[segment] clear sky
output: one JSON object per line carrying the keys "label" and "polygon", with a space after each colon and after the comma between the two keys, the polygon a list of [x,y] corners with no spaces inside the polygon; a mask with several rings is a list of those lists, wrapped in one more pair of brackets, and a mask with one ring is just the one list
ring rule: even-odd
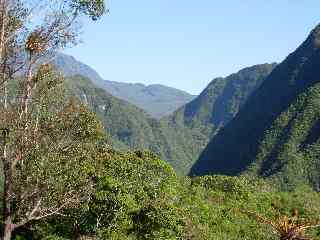
{"label": "clear sky", "polygon": [[116,81],[131,82],[139,82],[147,84],[159,83],[185,90],[191,93],[197,94],[215,77],[228,75],[250,65],[268,62],[281,61],[291,52],[306,38],[308,33],[320,22],[320,0],[225,0],[221,1],[211,0],[107,0],[111,13],[96,23],[84,22],[82,39],[83,43],[65,52],[94,68],[104,79]]}

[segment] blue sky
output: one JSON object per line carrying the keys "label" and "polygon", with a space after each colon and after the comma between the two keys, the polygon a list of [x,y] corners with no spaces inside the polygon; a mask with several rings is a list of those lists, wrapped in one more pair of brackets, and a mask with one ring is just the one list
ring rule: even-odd
{"label": "blue sky", "polygon": [[320,0],[226,0],[222,1],[210,0],[107,0],[111,13],[98,22],[92,23],[85,20],[83,28],[82,43],[66,52],[94,68],[104,79],[127,82],[139,82],[147,84],[159,83],[185,90],[191,93],[198,94],[215,77],[228,75],[250,65],[268,62],[282,61],[291,52],[306,38],[308,33],[320,22]]}

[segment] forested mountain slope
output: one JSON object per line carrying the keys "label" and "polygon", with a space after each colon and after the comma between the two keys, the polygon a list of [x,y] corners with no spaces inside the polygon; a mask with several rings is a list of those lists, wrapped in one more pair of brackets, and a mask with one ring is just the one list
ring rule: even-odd
{"label": "forested mountain slope", "polygon": [[182,107],[169,117],[162,120],[162,124],[168,125],[167,129],[174,129],[174,131],[167,131],[166,133],[169,150],[174,158],[178,160],[183,169],[183,173],[186,174],[210,140],[219,130],[235,116],[250,94],[259,86],[272,70],[276,64],[263,64],[246,68],[225,78],[215,78],[202,93],[196,99]]}
{"label": "forested mountain slope", "polygon": [[140,83],[133,83],[117,82],[105,80],[91,67],[77,60],[73,57],[59,52],[53,59],[52,61],[59,71],[63,72],[67,76],[71,76],[80,75],[91,79],[98,87],[102,88],[114,96],[127,101],[143,109],[153,117],[158,118],[168,115],[176,110],[180,107],[189,102],[195,97],[187,92],[163,85],[157,84],[147,86]]}
{"label": "forested mountain slope", "polygon": [[247,68],[240,71],[225,78],[221,78],[213,80],[200,96],[168,117],[160,120],[150,118],[148,114],[142,110],[122,100],[116,98],[102,89],[97,88],[89,79],[80,76],[69,78],[67,82],[73,94],[89,105],[99,116],[104,125],[106,130],[112,137],[115,146],[122,149],[146,149],[154,152],[171,164],[179,174],[187,174],[190,168],[216,131],[233,117],[250,93],[260,85],[265,77],[270,73],[275,64],[264,64]]}
{"label": "forested mountain slope", "polygon": [[[193,151],[200,152],[205,145],[199,143],[194,134],[187,129],[180,129],[171,125],[166,121],[161,121],[150,118],[147,113],[135,106],[127,102],[113,96],[104,90],[97,87],[87,78],[80,76],[66,78],[66,84],[69,95],[74,96],[87,105],[98,115],[102,122],[106,131],[112,138],[112,143],[117,149],[128,150],[146,149],[158,154],[161,158],[166,160],[176,169],[179,174],[186,174],[191,165],[190,159]],[[192,149],[187,149],[191,144],[195,144]],[[184,139],[182,143],[180,141]]]}
{"label": "forested mountain slope", "polygon": [[148,148],[150,143],[154,141],[152,131],[147,113],[131,104],[115,97],[104,90],[99,88],[88,78],[81,76],[76,76],[72,77],[66,78],[65,82],[70,95],[77,97],[82,102],[89,106],[100,118],[108,134],[111,135],[113,140],[116,141],[116,146],[123,148],[133,148],[137,147],[142,148]]}
{"label": "forested mountain slope", "polygon": [[311,33],[303,44],[280,64],[274,70],[258,89],[254,92],[234,119],[223,129],[217,135],[208,145],[190,172],[191,175],[200,175],[217,173],[221,174],[236,175],[247,171],[252,172],[260,176],[271,177],[278,180],[285,187],[290,187],[302,182],[318,187],[319,179],[319,138],[320,134],[319,127],[319,104],[320,100],[319,93],[320,71],[320,26],[317,26]]}
{"label": "forested mountain slope", "polygon": [[265,78],[269,75],[276,65],[275,63],[271,64],[261,64],[245,68],[236,73],[230,75],[224,78],[215,78],[198,97],[174,113],[171,118],[174,122],[185,125],[186,127],[197,130],[209,137],[213,135],[222,127],[230,121],[234,117],[250,95],[250,94],[260,86]]}

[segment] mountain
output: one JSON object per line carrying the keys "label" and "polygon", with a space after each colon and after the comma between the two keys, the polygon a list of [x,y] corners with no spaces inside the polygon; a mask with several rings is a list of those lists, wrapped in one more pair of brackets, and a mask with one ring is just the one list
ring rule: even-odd
{"label": "mountain", "polygon": [[81,75],[90,79],[98,86],[106,90],[114,96],[127,101],[143,109],[153,117],[158,118],[168,115],[178,109],[178,108],[191,101],[195,96],[181,90],[158,84],[146,86],[140,83],[133,84],[131,83],[117,82],[105,80],[93,69],[89,66],[77,60],[73,57],[59,52],[53,60],[52,59],[54,65],[67,76]]}
{"label": "mountain", "polygon": [[305,41],[279,65],[277,66],[262,84],[249,98],[234,119],[213,138],[190,171],[190,175],[219,174],[235,175],[246,173],[266,177],[278,183],[284,188],[291,188],[302,183],[311,185],[318,189],[320,182],[320,129],[319,125],[320,119],[320,25],[313,30]]}
{"label": "mountain", "polygon": [[99,88],[87,77],[78,75],[66,78],[65,83],[69,95],[75,96],[77,98],[97,114],[102,122],[107,133],[112,136],[113,144],[115,144],[117,148],[124,149],[138,148],[143,149],[150,149],[150,143],[155,141],[150,123],[151,120],[146,112],[139,108],[125,101],[115,97],[103,89]]}
{"label": "mountain", "polygon": [[159,118],[163,117],[172,113],[180,107],[194,99],[195,96],[189,94],[189,93],[173,88],[158,84],[149,85],[147,86],[143,84],[139,83],[128,83],[109,81],[102,81],[104,82],[99,82],[99,86],[103,88],[109,92],[113,95],[117,97],[125,100],[143,109],[150,114],[152,117]]}
{"label": "mountain", "polygon": [[93,69],[88,65],[81,62],[77,60],[72,56],[67,55],[62,53],[57,53],[52,60],[53,65],[55,65],[60,72],[67,76],[73,76],[80,75],[92,80],[93,82],[98,83],[99,83],[104,81],[100,75]]}
{"label": "mountain", "polygon": [[212,137],[226,124],[234,117],[253,91],[258,88],[276,65],[277,64],[262,64],[246,68],[225,78],[217,78],[212,81],[196,99],[182,107],[167,118],[162,119],[162,122],[171,127],[165,129],[175,129],[166,133],[169,148],[172,156],[179,162],[179,166],[182,170],[183,174],[187,174],[193,164],[199,156]]}
{"label": "mountain", "polygon": [[102,88],[98,88],[89,78],[78,76],[69,77],[64,80],[68,95],[75,96],[81,102],[87,105],[91,110],[95,112],[102,122],[106,132],[111,138],[111,143],[116,149],[123,150],[150,150],[169,163],[175,168],[178,174],[183,175],[187,174],[195,158],[191,157],[199,154],[205,146],[207,141],[204,141],[198,133],[186,128],[173,125],[167,119],[161,120],[152,118],[143,110],[134,105],[113,96]]}
{"label": "mountain", "polygon": [[[86,77],[80,76],[76,76],[68,78],[68,85],[73,95],[78,96],[79,99],[87,103],[92,110],[96,112],[102,121],[107,132],[111,136],[114,141],[113,145],[121,149],[128,149],[132,150],[141,149],[151,150],[170,163],[180,175],[184,175],[188,173],[192,165],[199,156],[211,138],[219,128],[229,121],[237,112],[251,92],[258,87],[275,66],[275,64],[263,64],[246,68],[225,78],[218,78],[212,81],[204,91],[193,101],[182,107],[171,115],[160,120],[151,118],[145,111],[125,101],[118,99],[103,89],[98,87]],[[216,115],[222,120],[218,122]]]}
{"label": "mountain", "polygon": [[180,169],[179,161],[172,152],[167,144],[169,136],[168,132],[174,132],[167,124],[163,124],[159,120],[153,119],[145,112],[141,109],[123,100],[116,98],[102,88],[98,88],[90,79],[82,76],[74,76],[66,78],[65,83],[68,94],[74,96],[96,113],[102,122],[107,134],[111,136],[112,144],[116,149],[125,150],[129,150],[146,149],[154,152],[164,159],[177,169]]}
{"label": "mountain", "polygon": [[213,80],[201,94],[191,102],[187,104],[175,112],[172,116],[173,121],[182,124],[191,129],[196,129],[209,137],[213,136],[217,131],[231,120],[232,120],[242,106],[253,91],[257,89],[262,83],[265,78],[269,75],[276,65],[275,63],[271,64],[261,64],[245,68],[236,73],[230,75],[224,78],[220,77]]}

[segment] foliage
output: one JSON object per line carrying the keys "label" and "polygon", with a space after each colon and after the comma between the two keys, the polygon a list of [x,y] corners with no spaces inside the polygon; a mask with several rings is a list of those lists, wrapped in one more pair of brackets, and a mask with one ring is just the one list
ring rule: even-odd
{"label": "foliage", "polygon": [[[152,154],[146,152],[126,153],[120,153],[109,148],[101,145],[97,152],[103,152],[105,169],[96,178],[97,183],[96,192],[90,202],[85,204],[81,208],[66,210],[66,217],[51,218],[50,220],[32,223],[29,233],[32,239],[46,239],[47,236],[54,235],[58,238],[67,239],[83,236],[91,237],[98,239],[202,239],[275,239],[271,227],[262,228],[252,217],[247,215],[243,211],[251,212],[272,219],[277,219],[278,215],[289,216],[293,208],[298,209],[300,218],[307,222],[315,221],[318,217],[320,212],[320,194],[306,188],[300,188],[292,192],[280,192],[262,180],[244,177],[208,176],[194,179],[177,177],[169,166]],[[316,239],[319,232],[315,231],[309,231],[309,235]]]}
{"label": "foliage", "polygon": [[[73,99],[67,100],[59,83],[51,73],[47,73],[45,78],[39,78],[37,91],[35,92],[33,101],[29,103],[29,113],[21,119],[15,107],[15,99],[11,97],[10,107],[0,114],[0,124],[10,130],[6,143],[9,155],[12,159],[12,189],[13,195],[11,199],[12,203],[11,211],[15,214],[12,220],[16,228],[20,228],[32,221],[37,220],[57,214],[61,214],[64,208],[76,207],[89,197],[93,189],[92,174],[99,171],[99,155],[95,155],[94,149],[96,142],[104,141],[105,137],[100,123],[92,112],[82,105],[78,105]],[[16,85],[10,86],[10,93],[15,90]]]}
{"label": "foliage", "polygon": [[[216,79],[200,97],[170,118],[159,121],[148,117],[142,110],[113,97],[103,90],[96,87],[86,78],[79,76],[67,79],[65,83],[66,91],[60,88],[62,79],[48,64],[44,63],[33,69],[32,57],[65,45],[74,36],[54,36],[60,41],[46,42],[48,27],[39,27],[28,35],[24,49],[29,55],[27,75],[6,83],[0,115],[4,184],[3,195],[4,222],[2,222],[5,240],[11,239],[11,231],[14,239],[88,239],[167,240],[266,239],[304,239],[306,229],[310,230],[307,234],[314,239],[319,239],[320,231],[310,228],[319,224],[320,204],[320,193],[312,190],[319,186],[319,146],[320,86],[316,77],[319,72],[319,27],[315,30],[304,44],[282,64],[262,83],[263,79],[272,69],[273,65],[263,65],[243,70],[225,79]],[[215,157],[227,160],[214,162],[200,160],[193,170],[196,173],[204,171],[222,172],[239,176],[215,175],[191,178],[178,176],[169,163],[183,173],[190,165],[192,157],[198,154],[206,141],[228,122],[231,122],[213,139]],[[103,1],[62,1],[73,14],[86,14],[94,20],[100,16],[104,10]],[[109,145],[110,141],[106,132],[112,136],[112,143],[119,148],[145,148],[154,152],[138,150],[131,152],[115,150]],[[280,94],[274,94],[280,77],[286,79],[279,84]],[[258,222],[268,223],[271,227],[262,228]],[[167,158],[168,162],[161,160],[158,156]],[[2,78],[8,76],[3,71]]]}
{"label": "foliage", "polygon": [[[65,107],[63,101],[61,106],[57,106],[54,101],[47,101],[51,91],[59,82],[59,75],[55,74],[45,57],[49,57],[51,53],[77,43],[78,29],[75,24],[80,16],[89,16],[92,20],[96,20],[102,16],[105,11],[103,0],[35,1],[16,1],[2,0],[0,6],[0,81],[1,99],[0,103],[1,155],[1,172],[3,176],[3,207],[2,240],[10,240],[14,230],[24,226],[30,222],[58,214],[67,206],[79,204],[90,195],[92,184],[87,176],[89,163],[82,159],[87,156],[78,149],[85,149],[85,144],[97,138],[101,131],[97,131],[99,123],[95,120],[95,116],[84,108],[78,108],[71,104]],[[36,23],[29,20],[31,16],[36,18]]]}
{"label": "foliage", "polygon": [[[47,101],[57,99],[55,105],[51,105],[50,111],[43,111],[45,126],[54,126],[51,138],[67,131],[66,139],[76,143],[64,155],[54,155],[55,151],[51,151],[42,146],[43,152],[37,153],[37,156],[50,156],[46,169],[52,177],[43,179],[56,179],[56,169],[62,169],[61,176],[72,177],[51,186],[62,186],[66,183],[71,183],[66,186],[77,189],[76,185],[71,184],[87,179],[93,188],[84,200],[74,205],[70,205],[62,210],[60,215],[31,222],[23,228],[16,229],[15,236],[19,239],[29,238],[34,239],[126,239],[131,240],[158,239],[183,239],[187,240],[224,239],[276,239],[270,227],[263,228],[252,218],[242,212],[246,210],[264,216],[269,219],[275,219],[279,214],[288,216],[293,208],[297,208],[301,217],[307,221],[317,220],[320,213],[320,194],[305,187],[300,187],[291,192],[280,192],[278,188],[262,179],[258,179],[250,175],[238,177],[222,176],[215,175],[196,178],[178,177],[168,163],[161,160],[153,153],[143,151],[129,152],[122,152],[112,149],[105,140],[99,123],[91,112],[84,106],[79,106],[72,101],[61,109],[63,98],[54,98],[54,91]],[[103,90],[95,88],[88,88],[88,80],[81,78],[77,78],[78,82],[68,79],[66,83],[68,87],[66,94],[70,96],[70,91],[80,91],[75,95],[84,102],[83,94],[87,95],[88,104],[93,103],[90,107],[94,109],[104,104],[110,98],[101,98],[101,102],[93,101],[90,96],[99,96],[100,90],[106,96]],[[308,233],[316,240],[319,234],[318,230],[313,230]],[[31,179],[36,179],[41,173],[30,171]],[[74,163],[65,168],[60,162]],[[65,114],[55,114],[54,109],[59,110]],[[83,142],[76,141],[79,137]]]}

